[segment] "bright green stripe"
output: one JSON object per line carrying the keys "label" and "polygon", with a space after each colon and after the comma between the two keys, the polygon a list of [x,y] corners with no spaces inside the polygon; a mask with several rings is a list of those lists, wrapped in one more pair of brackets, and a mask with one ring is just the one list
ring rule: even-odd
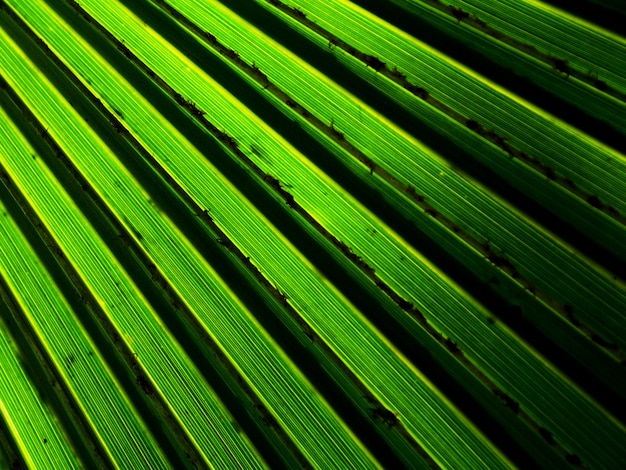
{"label": "bright green stripe", "polygon": [[[0,265],[11,259],[11,264],[3,266],[6,273],[6,279],[17,297],[29,320],[39,335],[44,346],[57,365],[59,373],[68,385],[81,410],[85,413],[112,460],[123,466],[149,465],[164,466],[164,459],[155,442],[149,439],[147,430],[137,419],[126,397],[120,393],[120,387],[88,338],[87,334],[41,265],[34,251],[23,242],[20,232],[12,223],[10,236],[0,238],[3,244],[2,253],[7,256],[0,258]],[[16,147],[27,148],[27,144],[11,125],[7,115],[2,115],[0,122],[0,147],[3,151],[4,158],[14,159],[16,166],[23,155]],[[67,367],[69,357],[73,358],[71,367]]]}
{"label": "bright green stripe", "polygon": [[[357,201],[347,201],[343,206],[345,211],[332,211],[326,202],[332,198],[332,190],[323,179],[303,179],[302,175],[311,173],[302,167],[298,168],[299,163],[287,154],[270,164],[258,159],[257,163],[282,181],[298,183],[294,189],[298,200],[325,226],[331,228],[338,238],[345,241],[372,264],[381,277],[399,292],[412,299],[426,312],[430,312],[444,331],[454,337],[462,337],[464,329],[473,324],[480,325],[487,337],[491,336],[491,329],[483,322],[484,314],[465,301],[461,301],[473,314],[474,322],[467,319],[468,324],[459,323],[451,312],[457,312],[458,306],[451,307],[439,299],[453,299],[458,296],[446,284],[439,281],[440,275],[428,275],[428,268],[423,265],[414,267],[411,259],[416,257],[400,246],[392,246],[397,237],[386,240],[384,236],[371,236],[374,231],[381,232],[381,223],[372,225],[360,220],[360,214],[347,212],[354,207],[358,207]],[[300,102],[321,107],[319,101],[306,95],[308,89],[334,103],[343,104],[346,100],[339,95],[339,90],[329,87],[298,63],[281,55],[281,49],[275,44],[264,43],[260,37],[247,33],[248,28],[240,26],[234,17],[229,22],[231,33],[225,28],[220,28],[219,21],[213,17],[225,17],[222,12],[207,13],[210,7],[203,5],[203,10],[183,8],[183,2],[174,2],[182,11],[245,56],[250,54],[253,47],[262,52],[257,56],[251,56],[261,68],[282,85],[289,86],[288,92],[302,90],[297,97]],[[533,241],[531,236],[537,240],[536,246],[541,248],[544,253],[549,251],[542,246],[548,244],[553,255],[557,249],[560,256],[558,268],[568,266],[563,271],[571,273],[579,269],[587,270],[585,265],[541,234],[537,235],[534,227],[528,225],[519,217],[513,218],[511,213],[498,217],[499,221],[508,219],[516,223],[509,232],[521,231],[519,227],[523,228],[523,235],[513,238],[519,246],[516,255],[522,253],[524,257],[516,260],[526,264],[530,258],[524,251],[523,240]],[[452,174],[444,168],[432,165],[423,157],[422,162],[430,167],[414,168],[412,174],[430,173],[438,177],[429,188],[435,191],[442,181],[449,185]],[[586,277],[581,276],[581,284],[585,285],[585,296],[595,289],[600,289],[604,283],[591,272]],[[612,290],[607,304],[618,311],[625,300],[623,294],[618,288]],[[476,221],[476,211],[467,211],[467,225],[476,224],[487,233],[491,232],[490,221],[481,220],[480,225]],[[512,341],[506,332],[500,332],[500,342],[505,345]],[[497,214],[493,203],[483,195],[480,204],[494,207],[493,213]],[[289,70],[296,81],[295,85],[283,78]],[[531,354],[528,360],[537,364],[538,371],[545,369]],[[619,314],[607,331],[622,323]],[[385,141],[374,155],[385,155]],[[560,275],[562,284],[570,283],[569,276]],[[281,63],[290,65],[276,72],[271,66],[279,67]],[[267,53],[262,59],[263,48],[273,50],[272,54]],[[475,351],[478,357],[485,357],[486,351]],[[503,246],[501,242],[508,233],[498,238],[497,246]],[[589,278],[594,281],[594,289],[588,289]],[[501,370],[509,370],[512,364],[508,362]],[[331,207],[340,207],[336,197]],[[263,67],[262,60],[271,65],[269,69]],[[521,344],[513,340],[517,349],[522,349]],[[372,135],[380,136],[381,132],[377,129]],[[585,307],[593,303],[585,299]],[[459,193],[471,194],[469,189]],[[488,343],[480,346],[484,349],[489,347]],[[535,279],[540,281],[544,272]],[[555,275],[550,272],[546,279]],[[235,43],[235,38],[244,38]],[[444,317],[450,324],[444,323]],[[310,86],[303,86],[306,81]],[[584,299],[580,294],[577,299]],[[606,315],[603,320],[611,317]],[[422,271],[422,275],[415,274]]]}
{"label": "bright green stripe", "polygon": [[[515,390],[525,403],[538,403],[529,410],[543,422],[550,423],[559,435],[575,433],[578,423],[570,418],[569,407],[564,407],[563,403],[574,404],[583,414],[596,420],[599,424],[594,428],[601,436],[593,442],[599,448],[609,447],[622,437],[622,429],[577,390],[563,383],[563,378],[537,357],[528,352],[525,346],[504,330],[490,328],[484,321],[484,314],[467,300],[463,299],[444,280],[443,276],[412,260],[416,258],[414,254],[403,252],[401,246],[393,246],[397,237],[376,236],[370,241],[372,230],[385,231],[380,223],[373,225],[353,210],[358,204],[345,196],[343,205],[338,190],[322,178],[309,177],[314,172],[296,155],[292,152],[284,152],[264,168],[283,181],[300,183],[294,189],[296,196],[318,220],[351,246],[362,248],[383,278],[440,322],[447,322],[444,329],[454,337],[462,337],[468,330],[473,341],[467,341],[467,350],[480,364],[494,356],[494,349],[502,359],[486,369],[495,380],[509,390]],[[555,398],[548,403],[535,399],[537,390],[550,390]],[[261,147],[269,147],[277,139],[274,135],[261,142]],[[397,261],[402,258],[410,259],[399,270]],[[202,106],[202,97],[191,94],[195,102]],[[542,384],[543,388],[527,387],[532,381]],[[203,17],[195,12],[184,12],[198,20]],[[244,27],[230,34],[241,38]],[[237,25],[236,18],[232,18],[230,25]],[[229,123],[224,126],[230,129],[236,125]],[[209,112],[212,120],[217,119],[213,112]],[[517,370],[520,374],[508,374],[512,370]],[[510,355],[500,354],[509,349]],[[241,51],[238,43],[234,49]],[[329,199],[334,202],[328,207]],[[520,217],[518,224],[524,224]],[[206,28],[214,33],[214,28]],[[259,40],[254,44],[259,47]]]}
{"label": "bright green stripe", "polygon": [[[574,305],[581,318],[606,337],[619,339],[624,333],[626,305],[623,290],[610,282],[608,275],[590,268],[586,263],[572,256],[570,248],[551,239],[547,233],[532,225],[512,208],[473,185],[450,169],[437,155],[423,148],[418,141],[385,122],[339,90],[328,86],[294,62],[284,60],[300,78],[291,86],[291,80],[280,80],[288,72],[284,66],[279,73],[272,73],[272,67],[279,67],[281,49],[277,47],[263,59],[254,55],[255,62],[282,88],[311,111],[322,116],[328,101],[335,104],[333,111],[335,122],[347,138],[386,169],[408,181],[436,207],[478,240],[489,239],[495,247],[504,251],[529,280],[560,302]],[[387,60],[388,64],[405,62],[400,69],[418,77],[418,83],[429,83],[428,89],[440,99],[439,92],[457,96],[451,104],[460,111],[482,122],[482,118],[499,119],[496,128],[509,128],[514,135],[523,130],[518,140],[510,142],[524,147],[525,143],[534,141],[559,157],[558,171],[563,170],[564,175],[577,178],[595,177],[599,186],[591,188],[617,206],[626,204],[626,161],[591,141],[552,122],[494,89],[488,84],[466,74],[405,36],[381,25],[355,10],[334,17],[334,10],[343,6],[337,3],[322,8],[323,1],[306,7],[325,18],[324,25],[335,31],[341,23],[341,31],[336,31],[341,38],[352,43],[360,41],[369,46],[364,50]],[[246,46],[236,39],[244,36],[242,28],[226,42],[229,47]],[[573,176],[564,166],[581,169]],[[254,47],[265,48],[260,37]],[[587,314],[594,311],[605,312],[600,316]],[[275,176],[289,184],[294,180]],[[373,71],[365,72],[375,82]],[[542,133],[534,131],[541,125]],[[370,31],[366,35],[355,31]]]}
{"label": "bright green stripe", "polygon": [[626,68],[626,39],[576,18],[568,16],[542,2],[523,1],[512,4],[496,4],[491,1],[471,0],[462,2],[452,1],[447,3],[457,4],[467,10],[474,12],[489,25],[518,40],[536,46],[542,51],[548,52],[557,57],[566,58],[584,71],[589,70],[597,72],[600,79],[605,80],[623,91],[626,91],[626,77],[623,72]]}
{"label": "bright green stripe", "polygon": [[[589,204],[560,185],[556,185],[543,174],[516,159],[503,158],[505,152],[471,131],[464,125],[452,119],[435,108],[419,99],[412,98],[407,103],[407,91],[390,81],[381,81],[377,82],[380,90],[403,107],[418,120],[425,123],[436,132],[443,128],[446,138],[488,168],[492,170],[507,183],[529,196],[564,221],[575,227],[582,233],[622,259],[626,259],[626,250],[623,245],[622,241],[626,235],[623,225],[605,214],[598,211]],[[451,168],[454,172],[460,174],[467,180],[472,181],[472,177],[464,174],[457,168]],[[487,190],[479,183],[475,183],[484,191]]]}
{"label": "bright green stripe", "polygon": [[[344,91],[332,86],[328,81],[324,80],[287,53],[281,47],[252,32],[233,18],[228,22],[228,26],[223,25],[225,14],[221,12],[213,12],[209,15],[209,6],[184,8],[176,4],[202,27],[214,33],[222,41],[239,52],[244,59],[255,62],[277,85],[323,119],[334,118],[338,128],[345,131],[350,140],[360,143],[372,150],[368,154],[375,156],[376,161],[384,163],[386,168],[395,168],[399,174],[410,175],[419,175],[424,172],[422,168],[407,165],[402,161],[391,160],[391,150],[395,150],[404,157],[414,155],[418,150],[405,145],[401,147],[393,144],[394,136],[380,126],[366,109],[362,109],[363,104],[346,99]],[[370,145],[371,135],[384,136],[388,139],[374,148]],[[449,173],[448,169],[440,165],[439,168],[432,168],[427,172],[437,176],[443,171]],[[423,180],[416,183],[423,194],[425,185]],[[463,195],[471,191],[462,188],[458,192]],[[603,173],[600,177],[604,182],[607,175]],[[265,162],[259,160],[258,164],[263,167]],[[441,182],[437,180],[434,186],[440,186]],[[256,155],[250,154],[251,159],[256,159]],[[567,165],[572,163],[568,156]],[[439,194],[432,192],[428,196]]]}
{"label": "bright green stripe", "polygon": [[[21,366],[15,346],[5,332],[5,326],[0,318],[0,419],[4,421],[17,445],[21,454],[29,468],[81,468],[79,463],[50,409],[48,409]],[[5,280],[10,277],[5,261],[5,249],[6,241],[20,234],[10,218],[7,214],[0,224],[0,240],[3,256],[0,256],[0,274]],[[6,212],[4,205],[0,201],[0,211]]]}
{"label": "bright green stripe", "polygon": [[[228,415],[221,405],[200,373],[189,361],[175,341],[163,327],[130,280],[113,258],[106,246],[84,219],[70,199],[39,160],[33,160],[29,148],[14,148],[10,159],[3,155],[4,164],[38,213],[96,298],[119,330],[122,338],[137,355],[137,359],[168,401],[175,416],[198,444],[199,449],[206,459],[217,467],[228,465],[258,466],[257,458],[229,420],[220,418]],[[86,122],[71,112],[69,106],[22,57],[16,54],[17,48],[3,32],[0,36],[1,67],[3,74],[49,129],[50,135],[62,141],[69,155],[80,155],[86,158],[86,164],[94,168],[96,178],[106,180],[117,174],[121,182],[128,179],[121,167],[109,164],[111,157],[103,143],[92,134]],[[148,205],[145,199],[139,201],[137,194],[127,198],[119,188],[111,184],[119,199],[140,209]],[[96,166],[90,159],[99,158],[102,164]],[[131,195],[131,190],[121,185]]]}
{"label": "bright green stripe", "polygon": [[[269,230],[266,221],[259,219],[252,207],[224,191],[224,187],[200,156],[196,162],[191,157],[198,154],[170,129],[162,129],[149,115],[137,116],[146,109],[146,105],[128,108],[130,95],[111,104],[124,107],[125,120],[146,145],[150,146],[149,138],[158,146],[164,146],[163,141],[168,139],[168,161],[163,163],[202,207],[210,207],[212,216],[274,284],[287,293],[291,303],[318,328],[320,333],[363,380],[381,393],[394,409],[399,410],[409,428],[441,461],[470,460],[497,465],[493,452],[472,427],[455,412],[428,384],[416,379],[414,372],[373,333],[373,329],[330,288],[319,280],[315,272],[299,258],[293,249]],[[246,113],[207,77],[198,74],[194,66],[154,43],[149,36],[130,30],[131,22],[124,18],[124,26],[118,25],[121,17],[108,18],[108,12],[98,11],[96,17],[118,36],[124,38],[127,45],[169,82],[178,84],[178,89],[185,95],[193,92],[194,101],[203,109],[208,110],[215,125],[229,129],[239,140],[242,135],[255,133],[266,127]],[[281,159],[296,151],[285,147],[285,143],[267,129],[269,136],[259,144]],[[108,86],[108,98],[114,93],[110,79],[102,81]],[[194,72],[177,73],[188,68]],[[186,155],[180,160],[177,155]]]}
{"label": "bright green stripe", "polygon": [[[403,33],[347,2],[304,0],[298,5],[307,11],[308,17],[361,51],[372,54],[386,62],[389,67],[397,66],[413,82],[425,88],[435,97],[462,114],[476,120],[487,128],[494,127],[500,134],[509,138],[509,143],[538,158],[588,191],[622,211],[626,210],[626,198],[620,195],[626,194],[626,157],[608,149],[571,127],[478,76],[414,38]],[[517,56],[511,58],[507,56],[495,59],[513,69],[520,60],[525,63],[524,71],[533,70],[532,80],[542,82],[558,95],[568,93],[572,100],[588,108],[596,92],[573,86],[571,82],[559,80],[543,65],[539,67],[531,60]],[[626,105],[607,98],[596,108],[604,120],[610,115],[612,124],[624,123],[622,128],[626,128]],[[348,119],[344,123],[336,116],[335,121],[353,142],[360,142]],[[451,18],[434,16],[432,20],[443,27]],[[376,84],[375,72],[366,73]],[[366,74],[364,63],[355,67]],[[340,60],[344,54],[339,49],[335,49]],[[327,49],[327,40],[317,40]],[[267,6],[263,0],[258,1]],[[259,67],[264,70],[263,63]]]}
{"label": "bright green stripe", "polygon": [[[207,173],[205,169],[193,169],[193,171],[188,171],[187,174],[197,175],[198,179],[194,184],[198,187],[202,186],[207,187],[207,182],[213,178],[211,173]],[[330,331],[336,332],[338,326],[346,330],[343,319],[340,318],[338,322],[334,325],[333,324],[326,326],[326,329]],[[391,397],[392,399],[406,401],[402,388],[402,382],[394,393],[396,397]],[[190,149],[180,149],[184,151],[175,151],[170,154],[170,159],[175,158],[175,155],[187,155],[186,160],[190,154]],[[385,370],[389,368],[386,363],[379,360],[377,367],[375,364],[373,370],[379,373],[381,369]],[[362,347],[355,352],[354,357],[366,356],[367,347],[360,346]],[[385,376],[379,378],[376,377],[376,381],[383,390],[390,386],[385,384]],[[158,128],[155,128],[156,123],[150,123],[149,129],[155,129],[161,137],[166,137],[170,135],[170,132],[158,132]],[[365,326],[359,324],[359,334],[366,334],[371,337],[374,337]],[[295,274],[293,270],[282,271],[281,276],[288,278],[288,282],[292,282],[291,274]],[[259,256],[263,256],[266,260],[267,263],[273,263],[272,258],[276,253],[268,255],[264,253],[259,253]],[[248,230],[247,227],[251,225],[244,220],[241,228],[237,227],[239,232]],[[410,412],[406,413],[408,421],[417,423],[422,420],[418,418],[411,420]],[[319,283],[313,275],[312,277],[310,271],[306,273],[308,278],[312,278],[311,282]],[[127,114],[126,108],[123,109],[126,122],[131,122],[131,118]],[[232,215],[233,207],[228,207],[225,211],[227,210],[230,215],[229,219],[235,219]],[[309,303],[308,297],[310,293],[306,291],[306,298],[301,294],[297,295],[304,298],[306,303]],[[216,210],[214,205],[212,205],[212,216],[219,212],[218,207]],[[132,109],[141,110],[145,108],[145,104],[144,106],[132,106]],[[429,430],[429,432],[424,434],[424,436],[433,434],[433,432],[437,432],[437,429],[433,430]],[[258,232],[247,239],[251,240],[255,240],[255,235],[258,239]],[[412,381],[412,374],[409,373],[408,377],[404,381]],[[141,122],[145,123],[148,116],[142,116],[143,120]],[[106,82],[110,88],[111,81],[108,79]],[[216,191],[220,188],[217,184],[214,190]],[[220,197],[218,201],[222,201],[226,197]],[[397,408],[402,411],[402,403]],[[293,298],[296,294],[292,295],[289,291],[290,298]],[[323,311],[325,310],[318,307],[315,309]],[[245,213],[241,216],[244,217],[249,218]],[[264,246],[264,243],[259,243],[258,246]],[[257,257],[253,255],[253,259],[257,260]],[[397,362],[397,359],[393,356],[394,361]],[[346,335],[350,334],[350,329],[346,334]],[[371,376],[376,376],[375,374],[368,374]],[[415,404],[409,404],[414,408]],[[238,216],[236,220],[241,220]],[[406,370],[406,365],[402,367]],[[334,304],[338,303],[335,299]],[[337,308],[335,306],[331,311]],[[410,405],[404,404],[405,407]],[[406,371],[403,375],[407,375]],[[393,381],[388,382],[393,384]],[[181,164],[185,163],[183,160]],[[343,306],[342,309],[346,310]],[[271,244],[267,245],[271,247]],[[353,319],[351,323],[354,323]],[[377,340],[375,341],[379,342],[381,341]],[[433,392],[427,392],[431,394]],[[133,112],[129,109],[131,113]]]}
{"label": "bright green stripe", "polygon": [[[487,127],[493,126],[509,139],[510,143],[549,164],[564,175],[573,179],[583,188],[621,209],[625,207],[626,200],[616,195],[622,194],[617,189],[624,186],[626,170],[625,160],[577,131],[543,114],[540,110],[520,101],[489,84],[483,83],[479,78],[457,68],[461,65],[451,63],[416,40],[394,30],[387,31],[383,25],[377,27],[370,17],[359,14],[359,10],[348,10],[336,4],[331,6],[319,2],[307,5],[310,11],[320,15],[319,22],[325,27],[353,45],[386,61],[389,66],[397,65],[400,70],[407,73],[410,79],[426,87],[431,94],[463,114],[479,121]],[[624,119],[624,106],[617,103],[607,103],[602,108],[604,118],[610,107],[614,107],[616,119]],[[516,63],[522,60],[527,62],[525,68],[538,68],[528,59],[515,57]],[[576,90],[573,95],[587,104],[584,91]],[[537,71],[537,79],[545,80],[554,76]],[[354,138],[354,133],[343,125],[347,136]],[[536,131],[539,124],[544,131],[540,135]]]}
{"label": "bright green stripe", "polygon": [[[75,142],[72,135],[81,135],[65,131],[62,142],[78,167],[122,219],[132,220],[134,228],[143,234],[142,245],[162,270],[165,276],[192,309],[196,311],[211,333],[234,360],[286,429],[301,446],[306,456],[320,465],[345,465],[349,463],[360,466],[369,466],[370,456],[360,446],[315,393],[304,377],[296,373],[293,364],[279,352],[278,348],[254,321],[249,312],[243,307],[192,247],[184,244],[180,235],[163,214],[158,213],[149,203],[136,183],[122,172],[120,163],[93,141]],[[189,158],[188,151],[177,152],[177,140],[170,142],[171,136],[152,132],[149,136],[167,144],[162,149],[173,153],[172,158],[184,160]],[[66,116],[63,121],[82,127],[82,133],[89,132],[83,121],[79,123],[76,116]],[[200,442],[206,441],[206,429],[197,428],[190,432]],[[223,448],[222,453],[241,451],[241,444],[233,441]],[[146,361],[159,360],[154,351],[139,352],[139,357]],[[59,111],[51,109],[44,113],[44,123]],[[133,345],[138,350],[138,333],[132,333]],[[51,125],[50,134],[56,135],[55,124],[62,120],[56,119]],[[197,179],[199,175],[192,175],[205,189],[208,182]],[[39,106],[40,99],[29,104],[36,110]],[[230,212],[230,205],[240,204],[234,198],[224,213]],[[217,454],[210,462],[220,467]],[[141,126],[151,126],[144,129],[152,129],[150,121],[144,121]],[[198,380],[185,378],[184,383],[192,384]],[[250,457],[244,455],[238,457],[243,462]],[[69,49],[63,52],[69,56],[73,53]],[[218,181],[219,187],[225,185],[225,181]],[[88,144],[91,148],[88,153],[84,149]],[[167,365],[170,359],[160,359]],[[170,369],[161,364],[161,369]],[[120,191],[116,183],[125,190]],[[126,117],[126,106],[123,110]]]}
{"label": "bright green stripe", "polygon": [[27,378],[9,345],[6,337],[0,329],[0,417],[5,423],[16,442],[21,454],[29,468],[81,468],[52,415],[39,399],[39,395]]}

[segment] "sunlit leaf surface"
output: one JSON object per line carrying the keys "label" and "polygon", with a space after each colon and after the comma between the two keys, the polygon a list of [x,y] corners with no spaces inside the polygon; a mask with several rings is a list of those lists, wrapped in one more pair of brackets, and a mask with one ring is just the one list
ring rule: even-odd
{"label": "sunlit leaf surface", "polygon": [[621,468],[626,460],[626,129],[626,38],[619,33],[626,11],[620,1],[587,2],[390,0],[0,0],[0,468],[547,468]]}

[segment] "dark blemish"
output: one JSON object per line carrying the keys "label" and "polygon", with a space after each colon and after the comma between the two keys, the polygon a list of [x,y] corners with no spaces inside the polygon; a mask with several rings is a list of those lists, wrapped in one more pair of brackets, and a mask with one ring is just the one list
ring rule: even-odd
{"label": "dark blemish", "polygon": [[597,196],[593,195],[587,198],[587,202],[594,207],[600,209],[602,208],[602,204],[600,200]]}
{"label": "dark blemish", "polygon": [[570,69],[568,60],[564,59],[551,57],[550,60],[554,70],[558,72],[566,74],[566,78],[568,78],[571,72],[571,69]]}
{"label": "dark blemish", "polygon": [[595,79],[594,84],[600,91],[606,91],[608,88],[608,86],[606,82],[601,80],[596,80]]}
{"label": "dark blemish", "polygon": [[172,306],[175,310],[180,311],[182,310],[182,304],[180,301],[176,300],[175,299],[172,303]]}
{"label": "dark blemish", "polygon": [[129,49],[125,44],[121,43],[117,45],[117,47],[120,52],[129,59],[132,59],[132,55]]}
{"label": "dark blemish", "polygon": [[296,203],[294,197],[290,193],[286,192],[284,194],[286,205],[293,209],[295,207]]}
{"label": "dark blemish", "polygon": [[47,444],[48,441],[47,438],[44,438],[43,441],[44,444]]}
{"label": "dark blemish", "polygon": [[235,139],[224,132],[223,132],[218,136],[219,140],[232,148],[236,150],[238,149],[238,144],[236,140]]}
{"label": "dark blemish", "polygon": [[539,427],[539,432],[541,436],[545,441],[551,445],[555,445],[555,441],[551,432],[549,432],[546,428],[542,427]]}
{"label": "dark blemish", "polygon": [[264,405],[258,404],[254,407],[259,412],[261,420],[267,427],[275,429],[279,427],[278,423],[276,419],[269,411]]}
{"label": "dark blemish", "polygon": [[448,337],[445,341],[445,345],[446,347],[451,353],[456,354],[460,353],[460,350],[458,346],[454,341],[449,338]]}
{"label": "dark blemish", "polygon": [[476,121],[471,119],[469,119],[466,121],[466,125],[470,130],[477,131],[483,127]]}
{"label": "dark blemish", "polygon": [[458,24],[463,20],[469,17],[469,13],[461,9],[462,8],[451,7],[452,13],[452,14],[457,20],[457,24]]}
{"label": "dark blemish", "polygon": [[369,411],[373,420],[380,419],[382,423],[387,425],[389,429],[397,425],[399,422],[398,415],[392,412],[381,405],[378,405],[375,407],[368,408],[368,412]]}
{"label": "dark blemish", "polygon": [[366,55],[365,58],[366,67],[369,67],[373,69],[378,72],[386,67],[386,63],[381,61],[381,60],[374,56],[368,55]]}
{"label": "dark blemish", "polygon": [[194,116],[198,117],[202,117],[206,115],[206,112],[198,108],[197,107],[196,105],[192,105],[191,107],[191,111]]}
{"label": "dark blemish", "polygon": [[79,300],[86,306],[89,307],[91,303],[89,298],[87,294],[84,292],[79,292],[78,295]]}
{"label": "dark blemish", "polygon": [[[478,18],[476,14],[472,14],[471,16],[473,21],[481,27],[483,27],[483,28],[487,26],[487,23],[479,18]],[[535,49],[533,46],[532,49]]]}
{"label": "dark blemish", "polygon": [[571,306],[567,306],[569,307],[569,309],[565,309],[565,313],[568,320],[576,327],[580,327],[581,325],[580,321],[577,318],[573,313],[572,310]]}
{"label": "dark blemish", "polygon": [[395,65],[392,71],[391,70],[392,75],[393,75],[401,79],[402,80],[406,79],[406,75],[398,70],[396,66]]}
{"label": "dark blemish", "polygon": [[301,19],[306,19],[306,14],[299,9],[297,8],[296,8],[292,10],[295,16]]}
{"label": "dark blemish", "polygon": [[394,64],[391,74],[397,77],[401,80],[405,80],[406,79],[406,75],[399,71],[397,67]]}
{"label": "dark blemish", "polygon": [[240,58],[239,53],[233,50],[234,49],[230,49],[225,52],[221,52],[225,55],[230,58],[234,60],[238,60]]}
{"label": "dark blemish", "polygon": [[118,134],[121,133],[122,133],[123,129],[122,125],[116,120],[114,119],[112,119],[109,121],[111,125]]}
{"label": "dark blemish", "polygon": [[481,245],[488,253],[486,259],[491,263],[498,268],[502,270],[507,269],[511,271],[515,272],[516,270],[513,264],[501,254],[497,254],[495,250],[490,246],[489,241],[488,241]]}
{"label": "dark blemish", "polygon": [[153,263],[149,263],[148,266],[148,270],[151,276],[151,278],[153,281],[158,280],[159,276],[159,274],[156,265]]}
{"label": "dark blemish", "polygon": [[268,88],[270,84],[269,80],[266,74],[265,74],[256,66],[255,62],[252,62],[251,68],[252,68],[255,74],[263,80],[265,81],[265,84],[264,89]]}
{"label": "dark blemish", "polygon": [[602,347],[609,349],[617,349],[617,346],[614,344],[609,342],[597,334],[593,333],[590,338],[593,342]]}
{"label": "dark blemish", "polygon": [[508,395],[500,390],[494,390],[494,394],[504,402],[505,406],[512,410],[516,415],[519,412],[520,408],[519,404]]}
{"label": "dark blemish", "polygon": [[581,459],[576,455],[574,454],[568,454],[566,457],[567,462],[571,464],[576,466],[580,466],[582,463]]}
{"label": "dark blemish", "polygon": [[338,139],[339,140],[345,140],[345,135],[337,130],[334,126],[334,118],[331,118],[330,126],[331,130],[333,133]]}
{"label": "dark blemish", "polygon": [[316,334],[312,327],[306,322],[303,320],[301,320],[298,322],[301,327],[304,334],[310,341],[314,343],[315,341]]}
{"label": "dark blemish", "polygon": [[616,209],[613,207],[609,205],[607,205],[605,209],[607,213],[611,214],[613,217],[617,217],[621,216],[620,212]]}
{"label": "dark blemish", "polygon": [[136,380],[137,385],[140,387],[144,394],[148,395],[148,396],[152,395],[153,392],[150,384],[147,378],[142,374],[138,374]]}
{"label": "dark blemish", "polygon": [[279,300],[280,300],[283,305],[287,306],[288,304],[288,296],[284,293],[280,291],[278,291]]}
{"label": "dark blemish", "polygon": [[186,104],[186,100],[184,99],[180,93],[174,92],[173,95],[174,98],[177,103],[181,105],[185,105]]}
{"label": "dark blemish", "polygon": [[494,132],[492,136],[495,142],[499,147],[504,148],[510,150],[510,146],[505,142],[509,139],[505,137],[499,135]]}
{"label": "dark blemish", "polygon": [[118,234],[118,237],[121,241],[124,246],[129,247],[131,243],[129,238],[126,234],[122,233]]}

